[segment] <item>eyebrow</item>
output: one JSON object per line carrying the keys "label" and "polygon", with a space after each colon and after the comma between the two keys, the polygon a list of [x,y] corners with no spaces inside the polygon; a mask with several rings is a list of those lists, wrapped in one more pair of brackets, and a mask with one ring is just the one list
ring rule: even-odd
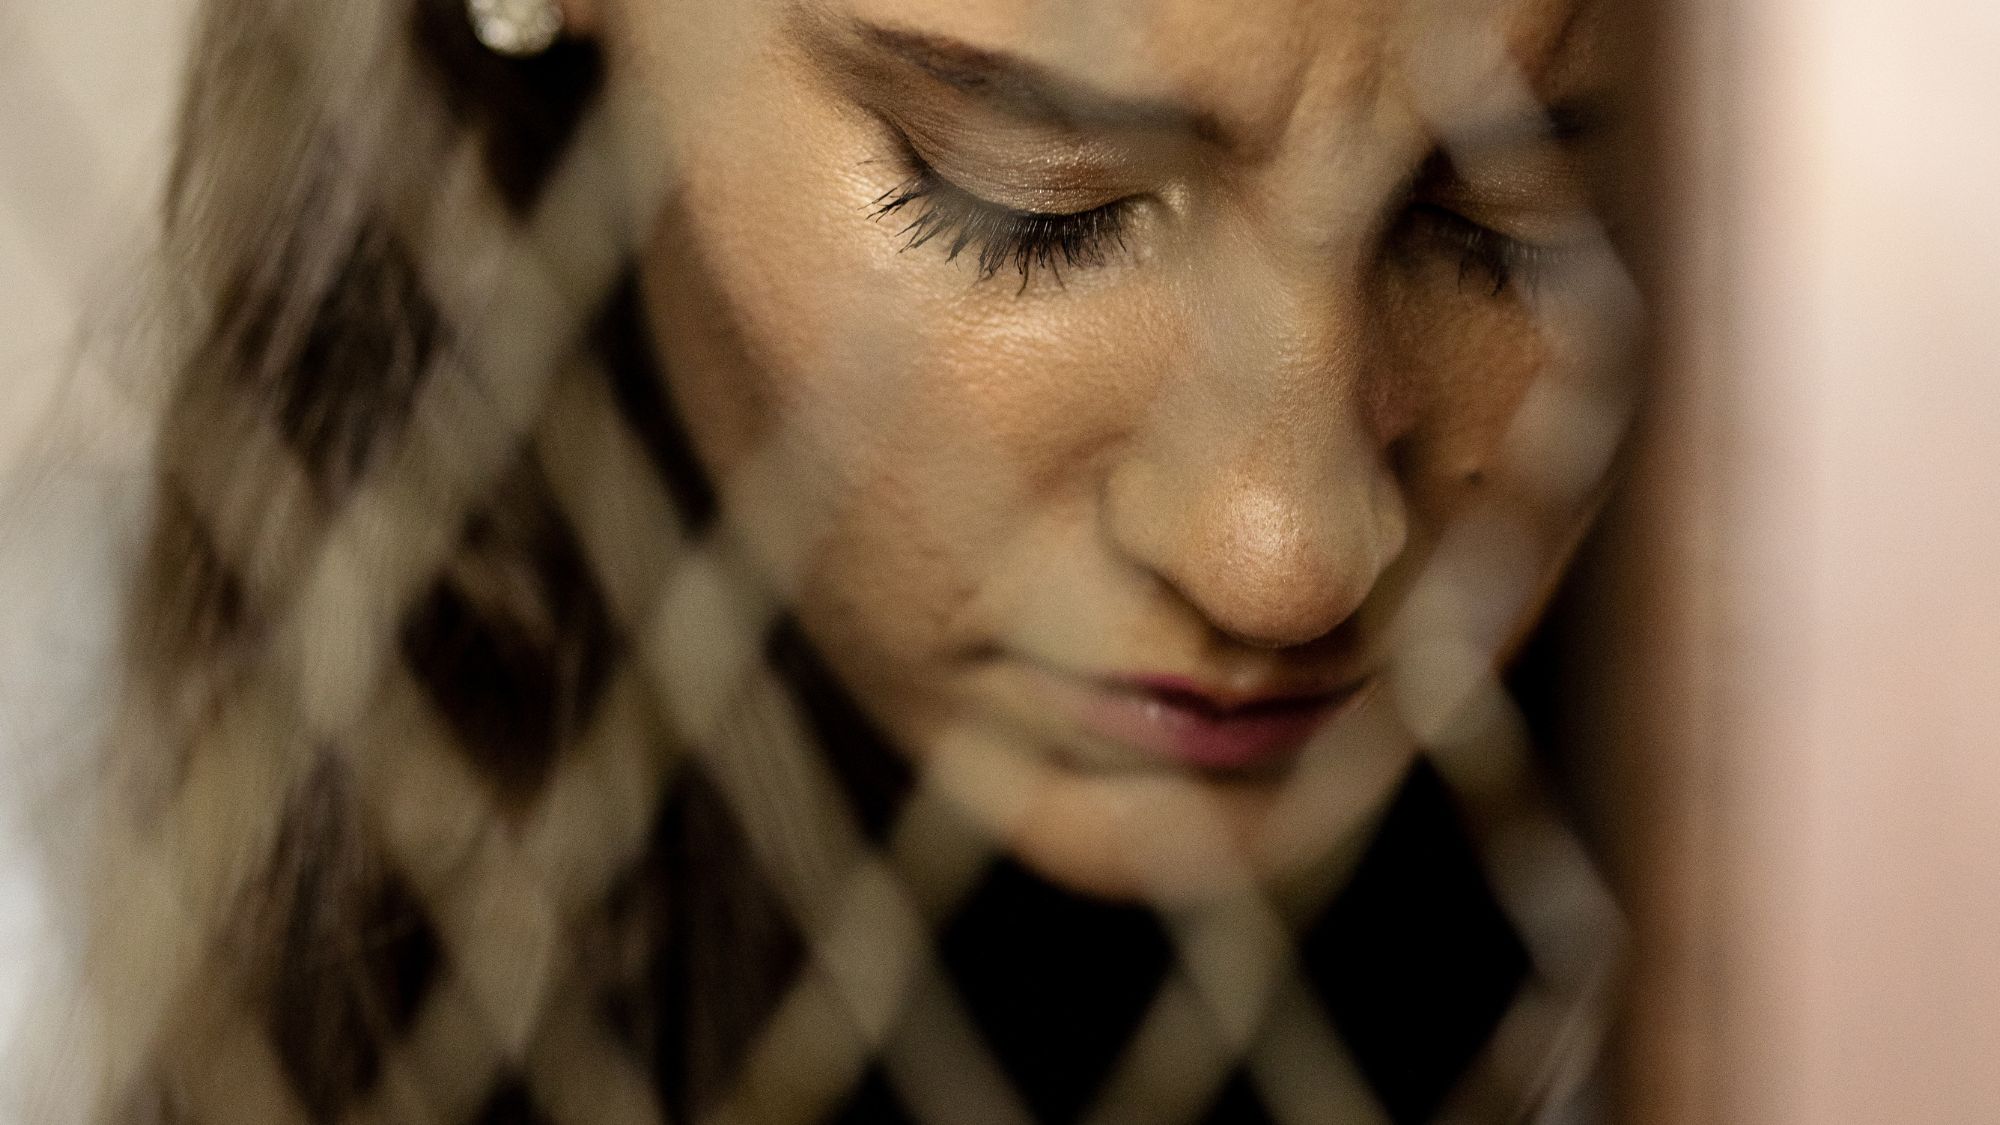
{"label": "eyebrow", "polygon": [[1175,131],[1224,147],[1232,147],[1237,139],[1215,113],[1173,99],[1130,95],[1107,90],[1044,63],[1006,52],[983,48],[941,35],[892,27],[856,19],[851,26],[858,38],[964,93],[1016,115],[1060,125],[1110,128],[1131,131]]}
{"label": "eyebrow", "polygon": [[[978,46],[947,36],[856,19],[846,23],[851,39],[916,68],[968,95],[1023,118],[1064,126],[1181,133],[1228,151],[1251,147],[1246,138],[1211,111],[1173,98],[1138,96],[1109,91],[1081,77],[1018,54]],[[1581,147],[1603,132],[1613,114],[1601,93],[1560,98],[1538,110],[1478,123],[1459,133],[1458,141],[1479,148],[1503,148],[1544,139],[1566,148]]]}

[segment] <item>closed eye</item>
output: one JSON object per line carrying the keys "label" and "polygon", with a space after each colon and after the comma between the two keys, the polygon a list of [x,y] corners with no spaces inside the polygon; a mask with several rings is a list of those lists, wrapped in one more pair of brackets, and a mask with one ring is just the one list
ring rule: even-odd
{"label": "closed eye", "polygon": [[1555,253],[1547,248],[1501,233],[1448,207],[1418,199],[1409,205],[1402,220],[1401,235],[1406,244],[1413,244],[1419,249],[1434,248],[1456,257],[1460,285],[1477,276],[1490,284],[1489,296],[1497,298],[1521,283],[1531,286]]}
{"label": "closed eye", "polygon": [[933,243],[945,249],[946,260],[955,260],[970,250],[976,254],[977,278],[986,281],[1009,267],[1019,273],[1023,289],[1037,272],[1049,272],[1060,284],[1062,270],[1103,266],[1113,249],[1125,251],[1124,227],[1132,201],[1126,198],[1078,212],[1046,212],[1013,208],[977,195],[947,180],[912,150],[904,153],[913,170],[908,179],[873,202],[872,217],[879,220],[895,217],[905,220],[898,233],[906,251]]}

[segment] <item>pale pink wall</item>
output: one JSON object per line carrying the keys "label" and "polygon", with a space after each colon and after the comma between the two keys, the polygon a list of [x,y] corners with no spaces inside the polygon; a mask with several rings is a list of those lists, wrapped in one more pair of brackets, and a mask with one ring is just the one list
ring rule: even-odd
{"label": "pale pink wall", "polygon": [[1673,644],[1684,763],[1664,887],[1680,901],[1668,947],[1680,949],[1678,988],[1654,994],[1655,1016],[1676,1028],[1681,1101],[1656,1096],[1651,1119],[1810,1125],[2000,1121],[2000,213],[2000,7],[1989,0],[1700,0],[1679,6],[1687,36],[1680,112],[1702,158],[1688,163],[1683,338],[1676,345],[1679,471],[1673,502],[1690,544]]}

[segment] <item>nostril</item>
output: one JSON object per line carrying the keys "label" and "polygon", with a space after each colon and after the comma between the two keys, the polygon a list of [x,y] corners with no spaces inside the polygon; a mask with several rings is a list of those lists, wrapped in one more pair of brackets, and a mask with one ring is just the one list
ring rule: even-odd
{"label": "nostril", "polygon": [[1384,459],[1390,473],[1397,481],[1406,483],[1411,480],[1417,468],[1417,457],[1414,438],[1408,434],[1394,438],[1385,446]]}

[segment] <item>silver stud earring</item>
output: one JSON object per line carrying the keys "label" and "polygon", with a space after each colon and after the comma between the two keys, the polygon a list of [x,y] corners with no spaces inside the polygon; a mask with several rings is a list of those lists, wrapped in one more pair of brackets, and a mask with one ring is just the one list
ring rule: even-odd
{"label": "silver stud earring", "polygon": [[563,27],[562,13],[556,0],[467,0],[469,17],[476,36],[487,48],[501,55],[513,57],[530,57],[548,49],[560,35]]}

